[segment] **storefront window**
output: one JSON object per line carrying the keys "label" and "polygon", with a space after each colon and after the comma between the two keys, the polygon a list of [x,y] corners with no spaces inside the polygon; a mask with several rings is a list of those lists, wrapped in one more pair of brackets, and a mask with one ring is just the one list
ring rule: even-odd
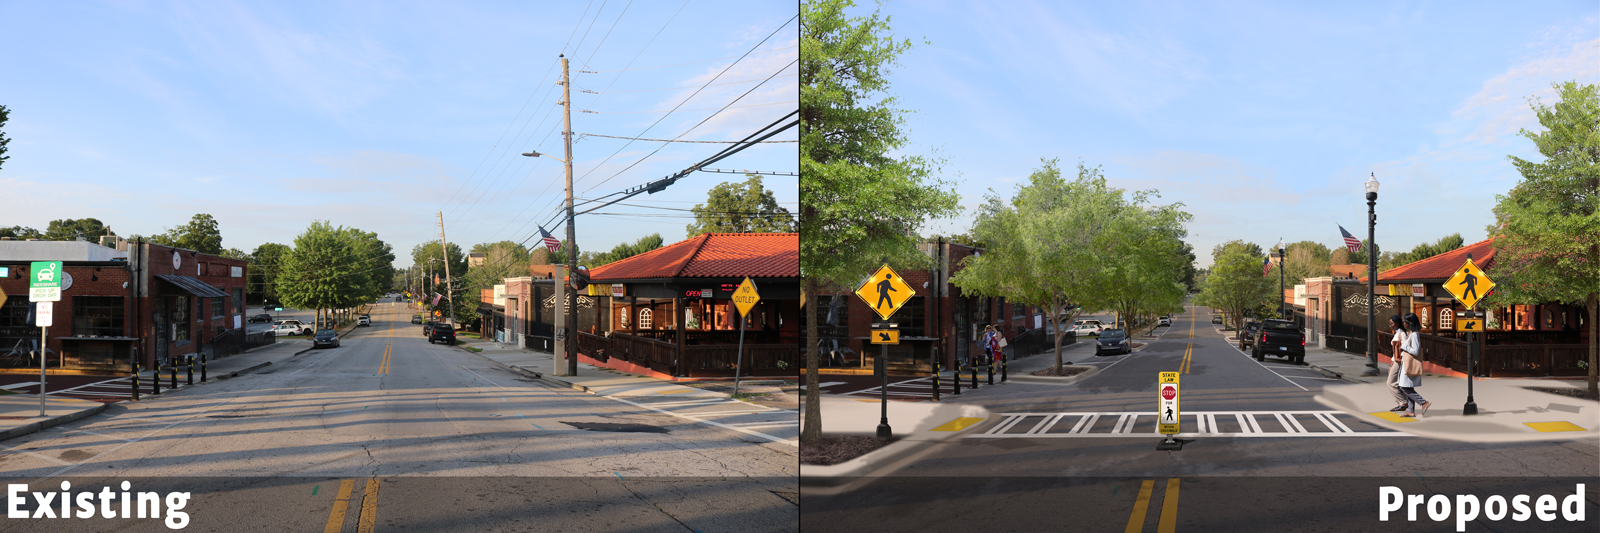
{"label": "storefront window", "polygon": [[210,300],[212,314],[210,315],[214,318],[222,317],[224,314],[224,303],[223,298],[211,298]]}
{"label": "storefront window", "polygon": [[685,309],[685,321],[686,329],[700,329],[700,323],[696,315],[699,310],[697,306],[693,306]]}
{"label": "storefront window", "polygon": [[652,329],[652,310],[649,308],[643,308],[639,310],[639,316],[638,323],[640,329]]}
{"label": "storefront window", "polygon": [[73,334],[80,335],[119,337],[124,335],[124,306],[122,297],[76,296],[73,299]]}
{"label": "storefront window", "polygon": [[172,340],[178,342],[187,342],[189,339],[189,330],[190,326],[188,321],[189,301],[188,297],[184,296],[172,297],[173,304],[171,310]]}
{"label": "storefront window", "polygon": [[1486,316],[1486,322],[1485,327],[1488,329],[1501,329],[1499,315],[1504,311],[1497,309],[1488,312]]}
{"label": "storefront window", "polygon": [[234,314],[243,315],[244,304],[243,288],[239,287],[232,288],[232,296],[234,304]]}

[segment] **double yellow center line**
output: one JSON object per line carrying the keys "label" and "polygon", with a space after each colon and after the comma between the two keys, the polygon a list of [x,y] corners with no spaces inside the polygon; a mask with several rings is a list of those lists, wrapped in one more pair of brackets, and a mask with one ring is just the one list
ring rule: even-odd
{"label": "double yellow center line", "polygon": [[1192,364],[1193,344],[1192,339],[1194,338],[1195,324],[1195,319],[1191,312],[1189,317],[1191,325],[1189,336],[1191,340],[1187,345],[1185,351],[1179,370],[1180,373],[1190,373]]}
{"label": "double yellow center line", "polygon": [[[1158,525],[1158,533],[1175,533],[1179,486],[1179,478],[1168,478]],[[1146,515],[1153,492],[1155,480],[1144,480],[1124,533],[1138,533],[1142,532]]]}
{"label": "double yellow center line", "polygon": [[[342,481],[323,533],[341,533],[350,504],[355,480],[347,479]],[[380,482],[378,478],[368,478],[365,488],[365,493],[362,498],[358,521],[358,533],[373,533],[376,523],[376,508]]]}
{"label": "double yellow center line", "polygon": [[[380,365],[376,374],[381,375],[389,374],[391,368],[393,348],[392,341],[387,343],[384,352]],[[394,322],[391,320],[388,332],[388,337],[392,338],[394,331]]]}

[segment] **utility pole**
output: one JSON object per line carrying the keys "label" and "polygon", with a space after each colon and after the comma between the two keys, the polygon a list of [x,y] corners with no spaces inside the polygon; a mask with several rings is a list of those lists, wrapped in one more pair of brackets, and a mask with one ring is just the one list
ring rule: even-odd
{"label": "utility pole", "polygon": [[448,250],[448,244],[445,238],[444,226],[442,216],[442,211],[438,212],[441,237],[441,252],[444,259],[446,278],[446,297],[448,301],[448,307],[450,315],[449,322],[454,323],[456,315],[453,306],[453,286],[449,269]]}
{"label": "utility pole", "polygon": [[[574,276],[577,269],[577,260],[574,223],[572,134],[570,110],[571,106],[570,95],[570,81],[567,58],[561,56],[563,94],[561,103],[563,107],[564,123],[563,139],[565,150],[566,218],[566,230],[568,246],[572,249],[567,250],[568,260],[567,272],[569,279]],[[570,303],[567,307],[567,325],[571,332],[564,348],[567,362],[567,376],[577,376],[576,345],[576,335],[577,329],[575,308],[578,294],[574,293]]]}

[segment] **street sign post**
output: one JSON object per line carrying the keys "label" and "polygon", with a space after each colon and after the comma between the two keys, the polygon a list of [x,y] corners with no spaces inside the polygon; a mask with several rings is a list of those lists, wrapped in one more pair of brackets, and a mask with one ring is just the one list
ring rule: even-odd
{"label": "street sign post", "polygon": [[[916,293],[885,263],[856,290],[855,294],[868,304],[885,323],[876,325],[874,331],[895,331],[894,338],[898,342],[898,332],[886,321]],[[887,357],[888,345],[877,341],[880,335],[873,334],[873,343],[881,345],[880,355],[877,359],[875,367],[882,379],[880,390],[881,416],[876,436],[881,439],[888,439],[892,437],[892,431],[887,419]]]}
{"label": "street sign post", "polygon": [[736,357],[735,394],[739,393],[740,376],[742,372],[742,344],[744,336],[745,325],[749,311],[759,302],[760,296],[752,280],[747,276],[734,292],[732,299],[739,313],[740,332],[738,349]]}
{"label": "street sign post", "polygon": [[1160,372],[1158,378],[1158,401],[1159,409],[1157,413],[1158,432],[1166,436],[1164,440],[1158,444],[1157,449],[1163,451],[1178,451],[1182,449],[1182,442],[1174,439],[1173,435],[1181,432],[1181,418],[1179,386],[1179,372]]}
{"label": "street sign post", "polygon": [[914,295],[915,291],[908,286],[901,277],[886,264],[879,269],[860,287],[854,293],[868,304],[878,315],[882,320],[886,321]]}
{"label": "street sign post", "polygon": [[[1458,330],[1470,332],[1482,332],[1482,314],[1475,311],[1476,303],[1484,296],[1490,293],[1496,284],[1474,264],[1470,252],[1464,265],[1456,270],[1454,275],[1446,282],[1445,287],[1452,295],[1466,307],[1470,320],[1462,320]],[[1473,393],[1473,365],[1479,354],[1477,334],[1468,333],[1469,356],[1467,364],[1468,384],[1468,397],[1463,409],[1463,415],[1474,415],[1478,413]]]}
{"label": "street sign post", "polygon": [[30,285],[30,301],[39,303],[36,312],[36,324],[41,328],[40,346],[38,354],[40,359],[40,417],[46,416],[47,376],[46,372],[47,336],[48,328],[53,322],[53,302],[60,300],[61,284],[64,274],[61,261],[31,261],[29,281]]}

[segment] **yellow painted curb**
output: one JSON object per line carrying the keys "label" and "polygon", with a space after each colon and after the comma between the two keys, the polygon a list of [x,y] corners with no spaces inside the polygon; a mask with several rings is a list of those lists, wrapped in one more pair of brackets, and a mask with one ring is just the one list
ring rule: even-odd
{"label": "yellow painted curb", "polygon": [[1588,430],[1570,422],[1562,421],[1557,422],[1545,422],[1523,423],[1535,430],[1541,432],[1585,431]]}
{"label": "yellow painted curb", "polygon": [[960,431],[985,420],[985,418],[967,417],[961,417],[947,423],[932,429],[929,431]]}
{"label": "yellow painted curb", "polygon": [[1387,411],[1381,412],[1368,413],[1369,415],[1374,416],[1387,421],[1399,423],[1414,422],[1418,421],[1415,418],[1405,417],[1398,413]]}
{"label": "yellow painted curb", "polygon": [[689,390],[676,390],[672,391],[661,391],[657,394],[680,394],[685,393],[696,392]]}

